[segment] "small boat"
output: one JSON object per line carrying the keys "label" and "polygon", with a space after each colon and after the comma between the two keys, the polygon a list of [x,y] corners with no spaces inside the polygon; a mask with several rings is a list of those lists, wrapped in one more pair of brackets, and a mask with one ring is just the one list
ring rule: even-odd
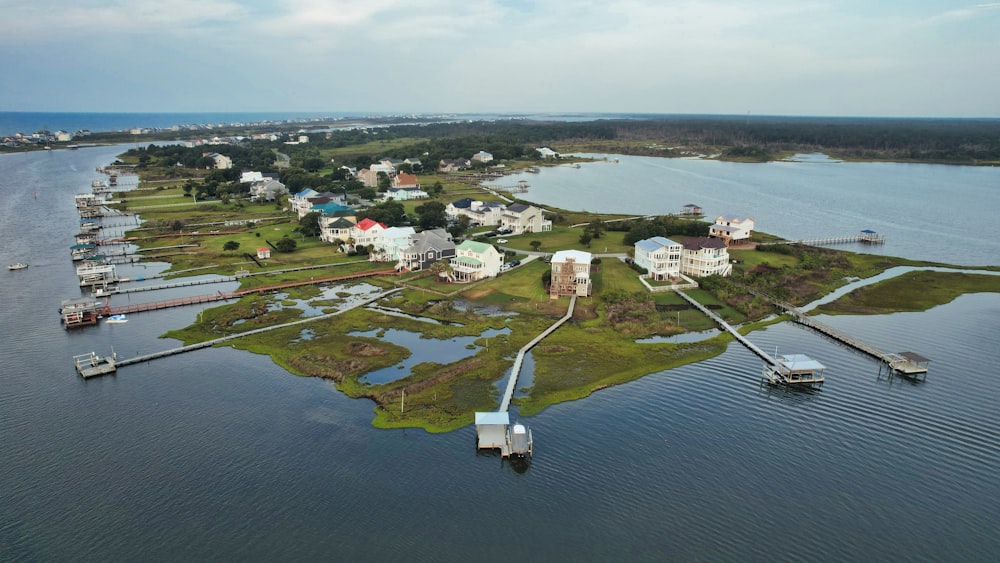
{"label": "small boat", "polygon": [[112,324],[122,323],[129,322],[125,314],[116,314],[108,317],[106,320],[107,323]]}
{"label": "small boat", "polygon": [[8,269],[11,270],[19,270],[28,268],[28,264],[18,262],[20,263],[13,263],[8,265]]}

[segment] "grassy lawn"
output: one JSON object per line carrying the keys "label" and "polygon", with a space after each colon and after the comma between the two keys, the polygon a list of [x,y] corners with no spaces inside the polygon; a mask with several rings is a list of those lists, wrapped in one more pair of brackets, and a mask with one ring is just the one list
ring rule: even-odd
{"label": "grassy lawn", "polygon": [[542,241],[542,245],[537,249],[542,252],[551,252],[574,249],[587,251],[595,254],[612,253],[624,253],[633,247],[624,245],[623,240],[626,232],[606,232],[598,239],[592,240],[589,249],[580,244],[579,239],[583,232],[583,228],[554,227],[550,232],[531,233],[515,236],[502,236],[509,241],[505,246],[525,251],[532,250],[530,242],[534,240]]}
{"label": "grassy lawn", "polygon": [[[402,137],[388,140],[380,139],[374,140],[364,144],[320,150],[320,157],[327,161],[331,158],[335,158],[337,162],[335,162],[338,166],[340,161],[355,158],[372,154],[380,154],[385,153],[426,141],[424,138],[410,137]],[[419,155],[412,155],[415,157]]]}

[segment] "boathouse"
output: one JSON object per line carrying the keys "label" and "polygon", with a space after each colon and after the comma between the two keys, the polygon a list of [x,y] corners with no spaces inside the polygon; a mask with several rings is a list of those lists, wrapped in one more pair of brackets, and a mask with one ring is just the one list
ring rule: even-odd
{"label": "boathouse", "polygon": [[60,310],[65,328],[71,328],[92,325],[96,324],[101,310],[102,306],[96,299],[89,297],[64,300]]}
{"label": "boathouse", "polygon": [[763,379],[772,384],[789,385],[803,385],[813,387],[821,386],[824,381],[825,366],[803,354],[790,354],[776,357],[774,365],[765,365],[762,374]]}
{"label": "boathouse", "polygon": [[921,379],[925,378],[928,371],[931,360],[916,353],[912,352],[901,352],[893,354],[886,354],[884,357],[887,364],[894,372],[905,377],[910,377],[916,379]]}
{"label": "boathouse", "polygon": [[475,412],[475,422],[477,433],[477,447],[480,449],[499,449],[503,452],[507,446],[507,431],[509,424],[509,412]]}

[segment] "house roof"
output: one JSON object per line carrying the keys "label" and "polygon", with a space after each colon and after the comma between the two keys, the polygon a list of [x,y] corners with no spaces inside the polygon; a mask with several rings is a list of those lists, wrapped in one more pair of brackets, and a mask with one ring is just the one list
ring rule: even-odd
{"label": "house roof", "polygon": [[467,256],[458,256],[453,259],[458,262],[475,266],[479,266],[484,263],[480,260]]}
{"label": "house roof", "polygon": [[375,221],[369,218],[366,218],[357,224],[357,227],[363,231],[366,231],[376,226],[381,226],[382,229],[387,229],[386,225]]}
{"label": "house roof", "polygon": [[825,366],[803,354],[791,354],[789,355],[783,355],[778,358],[781,364],[790,371],[795,372],[803,372],[820,371],[825,370]]}
{"label": "house roof", "polygon": [[355,226],[355,223],[343,217],[339,217],[327,224],[327,228],[338,229],[347,229]]}
{"label": "house roof", "polygon": [[515,203],[509,205],[506,207],[507,211],[511,211],[517,213],[523,212],[532,206],[520,203]]}
{"label": "house roof", "polygon": [[419,181],[415,175],[406,173],[399,173],[396,178],[396,182],[398,186],[415,186],[419,185]]}
{"label": "house roof", "polygon": [[648,239],[644,239],[636,242],[635,246],[650,252],[654,252],[659,250],[664,247],[673,246],[678,246],[680,244],[664,237],[653,237]]}
{"label": "house roof", "polygon": [[475,425],[509,425],[509,413],[505,411],[501,412],[475,412]]}
{"label": "house roof", "polygon": [[568,262],[571,258],[574,262],[582,264],[590,264],[592,259],[591,253],[577,250],[562,250],[556,252],[553,256],[551,262],[555,263],[558,262]]}
{"label": "house roof", "polygon": [[311,188],[307,188],[295,194],[295,197],[302,198],[310,198],[318,195],[318,192],[317,192]]}
{"label": "house roof", "polygon": [[451,205],[456,208],[469,208],[474,200],[471,198],[466,197],[452,202]]}
{"label": "house roof", "polygon": [[391,239],[408,237],[415,234],[415,231],[413,227],[390,227],[384,230],[383,237],[385,239]]}
{"label": "house roof", "polygon": [[459,245],[456,249],[463,250],[467,250],[475,253],[480,254],[484,253],[493,248],[492,245],[485,243],[470,240],[466,240]]}
{"label": "house roof", "polygon": [[697,238],[687,239],[682,242],[684,249],[689,250],[716,249],[726,248],[725,242],[717,238],[699,237]]}

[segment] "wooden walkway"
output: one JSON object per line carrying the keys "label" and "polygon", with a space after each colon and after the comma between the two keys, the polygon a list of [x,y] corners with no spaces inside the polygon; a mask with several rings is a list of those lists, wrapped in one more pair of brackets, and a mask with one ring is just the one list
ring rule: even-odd
{"label": "wooden walkway", "polygon": [[509,408],[523,362],[525,354],[542,340],[553,332],[572,317],[575,306],[576,297],[574,294],[571,298],[569,307],[567,313],[555,323],[520,349],[513,364],[506,388],[501,400],[498,412],[507,412]]}
{"label": "wooden walkway", "polygon": [[257,293],[263,293],[295,287],[385,275],[399,275],[394,269],[370,271],[338,276],[286,282],[278,284],[242,289],[231,292],[217,292],[217,293],[137,304],[131,304],[112,308],[108,303],[101,312],[102,315],[126,314],[163,309],[182,306],[234,299]]}
{"label": "wooden walkway", "polygon": [[759,293],[753,294],[760,295],[792,316],[793,321],[810,328],[824,335],[870,356],[897,372],[905,374],[925,373],[927,369],[923,367],[916,366],[903,355],[899,353],[891,353],[883,351],[861,340],[820,322],[804,313],[797,308],[789,304]]}
{"label": "wooden walkway", "polygon": [[704,314],[716,322],[720,327],[728,332],[738,341],[755,354],[772,366],[777,366],[778,362],[750,341],[733,327],[727,323],[720,317],[703,305],[695,300],[679,289],[674,289],[675,293],[697,308]]}
{"label": "wooden walkway", "polygon": [[786,245],[797,244],[815,246],[819,245],[852,243],[885,244],[885,237],[881,235],[867,235],[863,234],[849,236],[808,239],[789,241],[782,241],[757,243],[757,246],[780,245]]}
{"label": "wooden walkway", "polygon": [[131,358],[117,361],[115,365],[119,367],[140,363],[209,347],[222,343],[247,336],[293,326],[331,318],[346,312],[369,304],[401,290],[396,288],[384,292],[356,304],[331,313],[291,322],[253,330],[190,345],[138,356]]}

